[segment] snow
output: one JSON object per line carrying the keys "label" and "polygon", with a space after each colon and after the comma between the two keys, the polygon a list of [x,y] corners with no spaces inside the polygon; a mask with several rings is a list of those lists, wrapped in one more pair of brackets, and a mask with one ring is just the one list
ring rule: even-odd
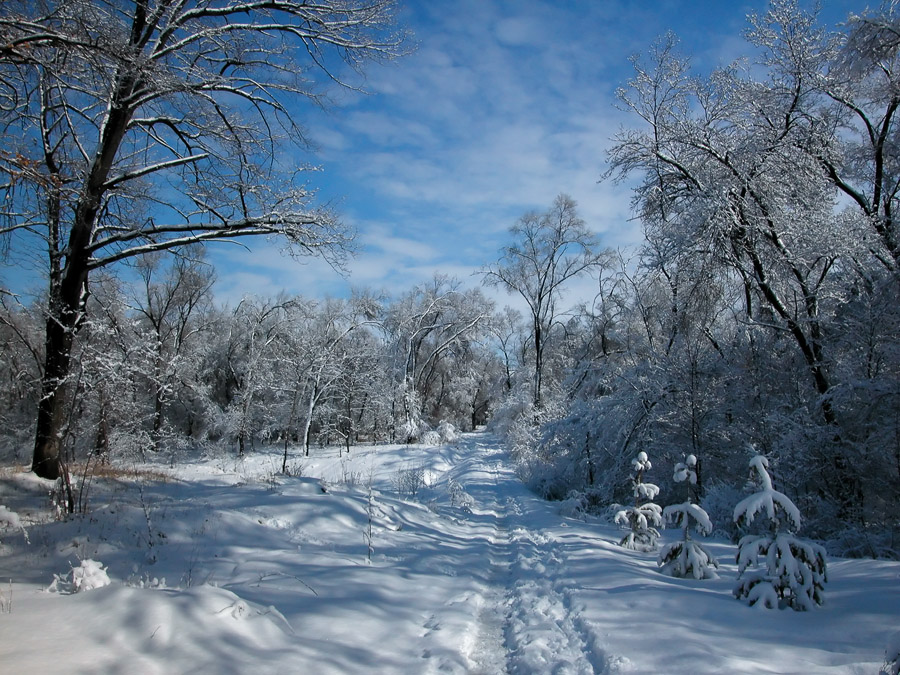
{"label": "snow", "polygon": [[700,543],[690,540],[683,540],[668,545],[661,550],[657,560],[662,573],[677,577],[684,577],[691,576],[696,579],[717,578],[716,570],[719,565],[710,552]]}
{"label": "snow", "polygon": [[708,515],[704,509],[698,505],[690,502],[685,502],[680,504],[676,504],[668,506],[663,509],[663,517],[668,522],[672,522],[677,527],[686,527],[693,528],[699,533],[705,535],[712,533],[713,529],[713,525]]}
{"label": "snow", "polygon": [[0,528],[22,529],[22,524],[18,514],[9,510],[5,505],[0,505]]}
{"label": "snow", "polygon": [[[149,465],[145,478],[94,479],[87,515],[61,522],[40,517],[48,499],[36,483],[0,476],[0,501],[28,527],[30,543],[17,530],[5,530],[0,558],[0,660],[4,672],[65,672],[214,673],[644,673],[876,673],[882,667],[900,616],[900,562],[831,559],[826,604],[810,612],[768,611],[765,616],[733,598],[735,546],[718,539],[703,543],[721,563],[718,579],[673,578],[659,571],[655,555],[619,548],[620,530],[593,518],[561,516],[559,505],[543,501],[522,487],[497,439],[481,433],[461,435],[453,445],[354,447],[349,457],[335,449],[312,449],[313,457],[298,461],[303,477],[280,476],[278,452],[253,454],[243,461],[223,455],[172,467]],[[58,575],[70,580],[77,569],[110,583],[72,594],[46,592]],[[415,495],[398,496],[397,475],[414,466],[423,478]],[[663,540],[675,542],[682,532],[663,531]]]}
{"label": "snow", "polygon": [[675,463],[673,480],[676,482],[683,482],[687,480],[691,485],[696,485],[697,481],[697,474],[695,468],[697,465],[697,460],[696,456],[692,454],[687,454],[684,462]]}
{"label": "snow", "polygon": [[86,559],[81,561],[77,567],[73,567],[70,574],[65,576],[57,575],[47,591],[53,592],[73,593],[90,591],[110,585],[111,581],[106,572],[102,563],[90,559]]}
{"label": "snow", "polygon": [[884,675],[900,675],[900,631],[899,631],[890,636],[885,653],[885,659],[884,666],[881,672]]}
{"label": "snow", "polygon": [[749,524],[760,512],[764,512],[772,522],[776,519],[776,506],[782,508],[789,521],[790,527],[795,531],[800,528],[801,518],[799,511],[793,502],[782,493],[774,490],[768,489],[750,495],[741,501],[735,508],[733,517],[735,521],[743,520]]}
{"label": "snow", "polygon": [[787,496],[773,488],[772,482],[767,470],[768,461],[765,457],[758,455],[751,459],[750,467],[756,470],[757,478],[762,487],[760,491],[750,495],[737,504],[734,510],[733,518],[735,522],[744,521],[748,526],[760,512],[765,512],[770,521],[776,521],[778,509],[782,510],[790,522],[785,524],[795,532],[800,529],[802,519],[799,510]]}

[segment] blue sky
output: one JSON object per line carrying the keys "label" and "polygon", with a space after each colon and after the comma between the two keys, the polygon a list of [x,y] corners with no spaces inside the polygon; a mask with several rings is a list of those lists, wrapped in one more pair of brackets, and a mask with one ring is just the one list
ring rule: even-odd
{"label": "blue sky", "polygon": [[[598,182],[604,170],[604,152],[618,128],[635,123],[615,107],[615,92],[632,75],[628,59],[666,31],[674,31],[697,66],[706,71],[748,53],[742,37],[748,11],[764,12],[765,1],[713,2],[610,0],[421,0],[404,2],[400,21],[414,31],[418,45],[416,52],[390,65],[369,68],[365,95],[343,95],[340,108],[312,116],[307,125],[320,150],[315,160],[324,170],[314,178],[324,199],[335,200],[344,219],[357,229],[360,253],[350,264],[350,277],[343,279],[318,260],[301,265],[277,252],[277,246],[254,243],[252,253],[239,248],[217,249],[220,279],[216,289],[221,300],[233,300],[248,292],[269,295],[278,288],[312,297],[345,294],[352,284],[400,293],[440,272],[458,277],[470,286],[479,282],[472,272],[498,257],[501,246],[509,242],[507,230],[524,212],[548,208],[556,195],[564,191],[578,202],[582,216],[608,247],[630,247],[640,240],[640,226],[630,219],[628,186]],[[866,6],[860,2],[824,1],[823,16],[833,23]]]}
{"label": "blue sky", "polygon": [[[236,303],[245,293],[271,297],[281,291],[314,297],[346,295],[353,285],[400,294],[438,272],[457,277],[470,287],[480,283],[474,271],[499,257],[500,248],[509,242],[508,229],[526,211],[548,209],[556,195],[565,191],[577,201],[583,218],[609,248],[633,247],[640,239],[640,225],[631,219],[628,186],[598,182],[605,168],[605,151],[613,134],[635,122],[615,107],[615,91],[631,78],[630,55],[644,51],[654,39],[671,29],[681,38],[683,49],[703,72],[732,61],[749,51],[742,38],[748,11],[764,12],[766,0],[710,1],[656,0],[400,0],[400,23],[415,32],[417,51],[393,63],[369,67],[363,87],[370,93],[335,92],[338,105],[325,112],[306,108],[302,120],[319,152],[299,160],[322,168],[310,178],[323,201],[333,202],[345,221],[357,230],[358,257],[350,261],[346,279],[316,258],[302,264],[280,253],[277,243],[243,240],[251,248],[217,243],[210,248],[219,278],[215,291],[220,302]],[[831,25],[865,6],[861,1],[823,0],[823,15]],[[507,300],[502,291],[491,291],[502,304]]]}

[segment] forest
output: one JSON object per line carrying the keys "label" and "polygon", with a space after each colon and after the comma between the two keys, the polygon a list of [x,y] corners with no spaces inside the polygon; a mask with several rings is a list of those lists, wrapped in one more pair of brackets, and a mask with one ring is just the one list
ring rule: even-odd
{"label": "forest", "polygon": [[[75,511],[86,479],[97,466],[156,455],[174,464],[222,447],[239,457],[269,446],[280,448],[282,473],[326,445],[351,454],[357,444],[433,442],[484,426],[505,438],[523,483],[548,500],[576,500],[587,513],[630,501],[632,458],[646,451],[662,476],[694,455],[699,501],[726,537],[740,536],[730,514],[745,494],[748,460],[763,454],[775,483],[804,513],[804,535],[826,544],[831,555],[900,558],[900,155],[900,16],[891,2],[832,29],[791,0],[776,0],[765,14],[750,17],[745,60],[708,73],[696,68],[681,53],[676,35],[665,35],[633,61],[633,76],[618,92],[632,125],[613,135],[602,180],[619,181],[643,227],[644,241],[636,250],[608,250],[566,194],[510,224],[509,245],[483,261],[481,283],[508,293],[520,310],[499,307],[483,287],[442,274],[399,295],[360,288],[349,297],[249,296],[233,306],[218,304],[212,290],[216,275],[203,246],[246,236],[277,236],[299,255],[323,256],[339,265],[351,238],[333,212],[317,206],[303,176],[285,169],[277,144],[306,142],[287,100],[318,96],[295,63],[335,74],[337,65],[403,58],[409,38],[391,22],[393,2],[253,3],[6,1],[0,9],[0,246],[6,265],[37,255],[44,263],[44,297],[30,303],[8,282],[0,287],[0,451],[5,461],[30,464],[41,477],[57,479],[64,509]],[[593,281],[593,298],[576,302],[569,291],[575,279]],[[661,484],[660,504],[677,500],[676,488]]]}

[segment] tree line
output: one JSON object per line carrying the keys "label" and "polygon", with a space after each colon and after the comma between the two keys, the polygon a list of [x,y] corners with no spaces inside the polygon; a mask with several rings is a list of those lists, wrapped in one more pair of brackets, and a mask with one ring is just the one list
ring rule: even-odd
{"label": "tree line", "polygon": [[[349,449],[360,442],[414,442],[440,431],[440,422],[468,430],[485,423],[496,388],[502,386],[503,374],[491,349],[492,306],[479,289],[462,290],[457,282],[439,275],[396,299],[359,294],[347,299],[316,300],[283,295],[272,298],[246,297],[234,307],[217,306],[213,300],[214,270],[200,256],[167,261],[158,255],[144,257],[137,267],[137,278],[127,282],[113,276],[97,278],[73,347],[69,413],[62,444],[65,462],[145,457],[156,451],[172,455],[224,446],[239,456],[263,445],[284,444],[286,464],[309,453],[311,445],[340,445]],[[28,445],[43,360],[40,351],[42,306],[20,307],[4,301],[2,317],[4,386],[2,394],[7,442],[19,456]]]}

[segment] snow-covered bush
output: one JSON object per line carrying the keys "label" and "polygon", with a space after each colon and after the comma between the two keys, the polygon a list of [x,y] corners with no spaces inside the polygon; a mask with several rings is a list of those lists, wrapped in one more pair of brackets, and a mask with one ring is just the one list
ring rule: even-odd
{"label": "snow-covered bush", "polygon": [[398,428],[398,441],[410,444],[418,442],[429,429],[422,419],[416,417],[403,421]]}
{"label": "snow-covered bush", "polygon": [[749,529],[758,515],[766,515],[767,524],[759,534],[748,533],[740,539],[736,560],[738,565],[738,583],[733,594],[751,604],[769,608],[790,607],[796,610],[808,610],[822,604],[826,574],[826,553],[823,547],[795,536],[801,525],[801,517],[798,509],[786,495],[774,489],[768,470],[768,459],[758,454],[750,462],[751,472],[755,471],[761,489],[742,500],[734,509],[733,519],[740,528]]}
{"label": "snow-covered bush", "polygon": [[658,561],[663,572],[675,577],[683,577],[692,576],[696,579],[717,578],[718,563],[707,549],[701,544],[691,539],[691,529],[704,536],[712,532],[712,523],[706,511],[691,501],[691,489],[697,482],[697,458],[691,454],[686,457],[684,462],[676,463],[673,479],[676,483],[685,482],[687,497],[684,503],[667,506],[663,512],[665,519],[682,528],[683,540],[668,545],[661,550]]}
{"label": "snow-covered bush", "polygon": [[459,437],[459,433],[455,426],[451,423],[443,420],[437,427],[436,431],[439,435],[441,442],[446,444],[456,442]]}
{"label": "snow-covered bush", "polygon": [[109,585],[111,582],[102,563],[89,559],[81,560],[80,566],[72,568],[68,575],[54,575],[54,580],[48,590],[52,592],[67,593],[74,593],[92,590]]}
{"label": "snow-covered bush", "polygon": [[422,488],[427,487],[425,466],[419,465],[417,466],[408,466],[398,470],[393,480],[395,490],[401,498],[408,499],[414,499]]}
{"label": "snow-covered bush", "polygon": [[[497,432],[504,436],[519,477],[528,487],[545,498],[559,497],[566,493],[555,494],[559,484],[548,453],[548,448],[542,426],[546,418],[552,417],[553,413],[549,412],[552,402],[546,403],[543,408],[535,409],[523,394],[511,397],[522,404],[516,408],[518,416],[514,419],[510,417],[502,430]],[[492,421],[491,428],[497,429]]]}
{"label": "snow-covered bush", "polygon": [[109,585],[111,582],[102,563],[90,559],[82,560],[80,566],[72,570],[72,584],[75,592],[79,592],[97,589]]}
{"label": "snow-covered bush", "polygon": [[604,503],[600,494],[595,490],[590,489],[582,491],[573,490],[560,502],[557,511],[563,516],[585,520],[588,515],[600,518],[605,524],[612,524],[616,513],[623,508],[621,505]]}
{"label": "snow-covered bush", "polygon": [[0,528],[20,529],[22,526],[21,521],[17,513],[10,510],[5,505],[0,505]]}
{"label": "snow-covered bush", "polygon": [[604,428],[603,409],[596,401],[571,401],[563,399],[548,399],[544,405],[511,429],[508,443],[519,477],[533,491],[550,500],[568,500],[573,491],[586,494],[586,503],[594,514],[613,501],[627,502],[629,489],[626,482],[632,457],[621,450],[622,440],[617,434]]}
{"label": "snow-covered bush", "polygon": [[457,481],[450,479],[447,489],[451,506],[459,508],[465,512],[470,513],[475,505],[475,501],[468,493],[463,485]]}
{"label": "snow-covered bush", "polygon": [[438,446],[442,444],[441,436],[436,430],[427,430],[420,433],[419,438],[420,443],[427,446]]}
{"label": "snow-covered bush", "polygon": [[[444,421],[439,424],[436,429],[430,430],[426,424],[420,420],[418,425],[416,434],[420,442],[424,445],[437,446],[454,442],[458,439],[459,435],[455,426],[451,423]],[[404,433],[408,433],[409,429],[404,426]]]}
{"label": "snow-covered bush", "polygon": [[635,500],[635,504],[618,512],[614,518],[617,524],[629,527],[631,531],[619,542],[621,546],[628,549],[647,552],[656,550],[658,539],[660,535],[657,529],[662,523],[662,512],[660,506],[652,502],[659,492],[658,486],[643,482],[644,473],[653,467],[646,453],[641,451],[633,461],[632,465],[635,473],[632,479],[633,493]]}
{"label": "snow-covered bush", "polygon": [[21,530],[24,536],[26,541],[28,541],[28,536],[19,516],[16,512],[9,510],[5,505],[0,505],[0,531],[7,529],[17,530]]}
{"label": "snow-covered bush", "polygon": [[[839,529],[832,527],[833,533],[828,540],[828,549],[831,554],[837,557],[862,558],[900,559],[900,545],[898,545],[900,530],[900,521],[892,527],[860,527],[856,524],[846,524]],[[834,515],[833,519],[837,521],[839,515]],[[839,509],[831,509],[837,513]],[[827,510],[823,507],[821,511]]]}
{"label": "snow-covered bush", "polygon": [[499,402],[488,423],[488,430],[503,438],[511,440],[515,435],[518,427],[523,421],[532,417],[533,403],[530,393],[523,387],[517,387]]}

